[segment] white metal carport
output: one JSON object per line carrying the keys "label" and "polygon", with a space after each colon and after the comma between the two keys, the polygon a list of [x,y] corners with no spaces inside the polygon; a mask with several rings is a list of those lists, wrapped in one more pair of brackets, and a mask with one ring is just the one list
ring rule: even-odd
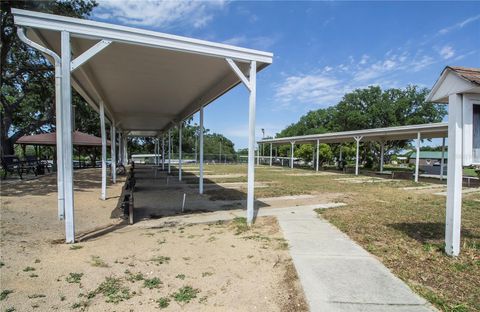
{"label": "white metal carport", "polygon": [[[416,162],[415,179],[418,183],[419,171],[419,157],[420,143],[421,139],[443,138],[443,145],[445,145],[445,139],[448,133],[448,127],[447,123],[434,123],[430,124],[424,124],[401,126],[381,128],[367,129],[319,134],[289,137],[259,140],[258,144],[270,144],[270,152],[272,149],[273,144],[279,145],[284,144],[291,144],[290,163],[291,168],[293,168],[293,156],[295,144],[303,143],[304,144],[316,144],[316,163],[315,167],[317,172],[319,169],[319,143],[330,144],[356,141],[356,159],[355,174],[358,175],[359,171],[359,149],[360,141],[376,141],[381,143],[381,150],[380,171],[383,171],[384,145],[385,141],[406,140],[416,139],[416,148],[417,154]],[[443,159],[442,164],[441,177],[443,173]],[[270,166],[271,164],[272,154],[270,154]]]}
{"label": "white metal carport", "polygon": [[[65,218],[66,242],[74,243],[73,166],[72,162],[71,87],[75,88],[84,99],[101,114],[102,136],[106,141],[105,119],[121,134],[120,147],[121,161],[126,161],[126,137],[130,131],[149,132],[158,138],[193,114],[200,111],[200,126],[203,130],[203,108],[238,84],[243,83],[249,91],[249,148],[247,214],[248,223],[252,223],[254,210],[254,163],[256,84],[256,73],[272,63],[273,53],[259,51],[128,27],[29,11],[12,9],[19,36],[26,43],[42,52],[56,65],[56,105],[57,137],[59,168],[58,176],[59,206],[59,218]],[[200,193],[204,192],[202,180],[203,131],[200,131]],[[102,198],[106,187],[106,146],[103,150]]]}

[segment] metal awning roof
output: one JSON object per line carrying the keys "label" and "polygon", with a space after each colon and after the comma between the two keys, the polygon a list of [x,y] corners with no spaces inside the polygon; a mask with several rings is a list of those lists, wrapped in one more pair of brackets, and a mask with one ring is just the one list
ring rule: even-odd
{"label": "metal awning roof", "polygon": [[[15,25],[25,27],[28,38],[60,55],[61,31],[70,32],[72,53],[72,85],[92,107],[98,109],[99,103],[103,101],[108,119],[114,121],[117,127],[123,130],[134,131],[138,134],[147,133],[159,133],[171,127],[173,122],[178,122],[190,116],[204,106],[210,103],[241,82],[225,59],[232,59],[244,74],[248,76],[249,62],[256,61],[258,72],[272,62],[273,54],[271,53],[139,29],[92,21],[16,9],[12,9]],[[84,63],[88,56],[95,54]]]}
{"label": "metal awning roof", "polygon": [[416,139],[419,132],[421,134],[421,138],[440,138],[448,136],[448,123],[434,123],[430,124],[425,124],[380,128],[340,132],[339,132],[300,136],[289,137],[259,140],[258,143],[263,143],[284,144],[294,142],[298,144],[303,143],[315,143],[318,139],[320,143],[341,143],[354,141],[354,137],[362,137],[362,141],[380,141]]}

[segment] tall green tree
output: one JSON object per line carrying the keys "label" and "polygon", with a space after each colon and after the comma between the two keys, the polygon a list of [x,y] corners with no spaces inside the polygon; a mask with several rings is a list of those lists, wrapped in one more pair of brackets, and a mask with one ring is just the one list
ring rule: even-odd
{"label": "tall green tree", "polygon": [[[46,0],[42,1],[26,0],[0,0],[1,10],[1,41],[0,64],[1,75],[0,88],[0,154],[14,154],[14,142],[22,135],[54,131],[55,127],[55,113],[54,67],[39,52],[30,48],[20,41],[16,34],[17,30],[14,24],[11,8],[19,8],[73,17],[82,18],[88,16],[97,4],[94,0]],[[73,93],[73,102],[81,101],[77,93]]]}

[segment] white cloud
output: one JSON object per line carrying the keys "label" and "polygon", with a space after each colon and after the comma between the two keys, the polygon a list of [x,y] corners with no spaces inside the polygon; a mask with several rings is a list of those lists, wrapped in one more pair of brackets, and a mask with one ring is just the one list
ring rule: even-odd
{"label": "white cloud", "polygon": [[439,52],[443,59],[448,59],[452,58],[455,54],[455,53],[454,49],[450,46],[446,45],[448,46],[444,46]]}
{"label": "white cloud", "polygon": [[244,35],[240,35],[224,40],[223,43],[232,45],[245,47],[257,49],[262,50],[267,50],[271,48],[278,40],[278,36],[275,35],[271,36],[262,36],[250,37],[248,38]]}
{"label": "white cloud", "polygon": [[448,27],[446,27],[438,31],[438,35],[444,35],[453,31],[458,30],[473,22],[480,19],[480,13],[479,15],[473,16],[466,19],[460,22]]}
{"label": "white cloud", "polygon": [[212,20],[214,11],[223,8],[226,2],[222,0],[208,1],[164,1],[166,0],[158,1],[116,0],[99,0],[99,7],[94,10],[93,17],[102,20],[114,20],[126,25],[141,26],[162,27],[167,28],[179,25],[188,25],[197,28],[205,26],[208,22]]}
{"label": "white cloud", "polygon": [[312,74],[310,75],[288,76],[285,81],[276,89],[276,98],[285,103],[297,102],[304,103],[312,103],[321,105],[326,102],[329,102],[338,95],[332,90],[337,90],[340,83],[339,81],[323,74]]}
{"label": "white cloud", "polygon": [[[276,86],[275,98],[279,104],[280,109],[295,109],[301,107],[311,109],[333,105],[339,102],[344,94],[353,90],[379,84],[382,88],[397,88],[401,86],[398,80],[398,76],[419,71],[439,61],[419,50],[413,57],[409,52],[398,49],[394,51],[388,51],[381,60],[365,55],[357,59],[357,63],[352,63],[352,57],[348,57],[349,65],[345,65],[346,62],[333,66],[331,65],[316,69],[309,73],[286,75],[283,81]],[[451,52],[448,49],[445,53],[453,57],[454,53],[453,48]]]}

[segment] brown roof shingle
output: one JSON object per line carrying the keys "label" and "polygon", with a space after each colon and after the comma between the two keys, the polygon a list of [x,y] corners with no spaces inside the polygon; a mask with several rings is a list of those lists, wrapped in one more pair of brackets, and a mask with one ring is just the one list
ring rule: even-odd
{"label": "brown roof shingle", "polygon": [[465,79],[473,83],[480,85],[480,68],[471,68],[456,66],[447,66],[447,68],[453,71],[460,76]]}
{"label": "brown roof shingle", "polygon": [[[32,135],[23,136],[14,143],[19,144],[44,145],[56,145],[56,133],[54,132],[52,133],[46,133],[42,134]],[[101,138],[91,135],[77,131],[72,133],[72,141],[73,145],[82,146],[102,146]],[[110,141],[107,139],[107,145],[110,145]]]}

